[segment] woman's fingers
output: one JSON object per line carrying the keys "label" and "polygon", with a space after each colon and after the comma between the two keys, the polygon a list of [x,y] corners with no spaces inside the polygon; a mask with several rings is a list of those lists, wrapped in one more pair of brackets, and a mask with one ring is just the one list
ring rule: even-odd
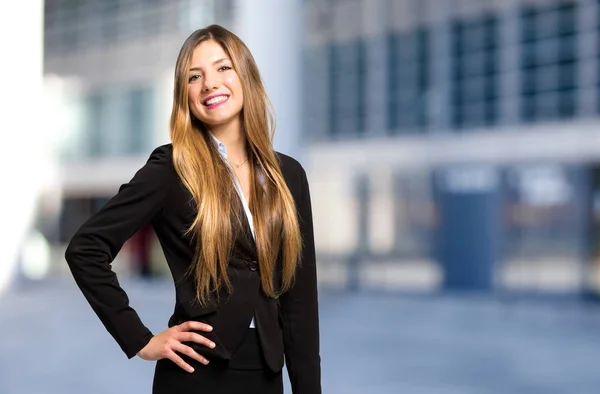
{"label": "woman's fingers", "polygon": [[206,358],[200,355],[190,347],[186,345],[179,343],[173,346],[172,345],[172,349],[193,359],[205,365],[207,365],[209,362]]}
{"label": "woman's fingers", "polygon": [[182,342],[194,342],[211,348],[215,348],[215,343],[199,334],[191,331],[199,331],[208,332],[212,331],[212,327],[205,323],[194,321],[188,321],[173,327],[175,329],[171,333],[172,340],[169,346],[170,350],[166,357],[172,360],[176,365],[189,372],[194,372],[193,368],[182,359],[176,352],[183,354],[205,365],[209,364],[209,360],[199,354],[189,346],[183,344]]}
{"label": "woman's fingers", "polygon": [[175,338],[181,342],[194,342],[203,345],[212,349],[217,345],[207,338],[203,336],[193,332],[178,332]]}
{"label": "woman's fingers", "polygon": [[177,365],[186,371],[190,373],[194,372],[194,369],[188,364],[178,355],[173,351],[172,351],[168,353],[166,358],[170,359],[172,361]]}
{"label": "woman's fingers", "polygon": [[193,331],[191,330],[208,332],[212,331],[212,327],[208,324],[196,321],[188,321],[176,326],[178,331]]}

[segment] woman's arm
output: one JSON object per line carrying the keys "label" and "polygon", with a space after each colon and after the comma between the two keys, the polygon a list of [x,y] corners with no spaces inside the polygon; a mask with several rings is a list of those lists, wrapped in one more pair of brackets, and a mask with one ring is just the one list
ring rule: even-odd
{"label": "woman's arm", "polygon": [[175,177],[175,173],[171,163],[171,145],[165,145],[154,150],[147,162],[135,175],[130,182],[121,186],[118,193],[104,207],[85,222],[72,238],[65,253],[65,257],[75,280],[85,297],[108,331],[113,336],[127,356],[131,358],[151,340],[152,334],[129,304],[128,296],[120,286],[117,278],[111,267],[112,262],[124,243],[144,225],[151,221],[163,206]]}
{"label": "woman's arm", "polygon": [[285,357],[292,388],[293,394],[321,394],[321,375],[319,341],[319,325],[316,262],[310,193],[305,171],[301,167],[301,195],[298,205],[300,224],[300,229],[303,239],[303,245],[301,261],[293,287],[280,297],[280,301],[283,324],[283,333]]}

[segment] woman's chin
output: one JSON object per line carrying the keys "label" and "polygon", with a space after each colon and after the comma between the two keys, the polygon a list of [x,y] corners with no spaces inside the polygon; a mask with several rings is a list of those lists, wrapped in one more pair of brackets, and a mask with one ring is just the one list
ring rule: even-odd
{"label": "woman's chin", "polygon": [[203,119],[199,119],[205,124],[210,127],[211,126],[220,126],[231,123],[239,119],[239,114],[236,115],[228,114],[227,115],[223,114],[224,115],[216,116],[208,116]]}

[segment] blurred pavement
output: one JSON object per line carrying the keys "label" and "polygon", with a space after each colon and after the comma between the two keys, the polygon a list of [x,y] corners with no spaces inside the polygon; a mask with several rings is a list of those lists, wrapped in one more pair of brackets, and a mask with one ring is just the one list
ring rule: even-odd
{"label": "blurred pavement", "polygon": [[[377,393],[382,394],[521,394],[600,394],[600,305],[571,300],[502,300],[486,297],[464,296],[417,296],[329,293],[321,291],[323,392],[327,394]],[[53,279],[34,285],[24,283],[0,298],[0,394],[26,394],[59,393],[63,394],[150,393],[154,364],[140,359],[127,360],[80,294],[72,281]],[[143,282],[127,280],[123,282],[134,306],[151,329],[157,332],[165,327],[173,305],[172,285],[168,282]]]}

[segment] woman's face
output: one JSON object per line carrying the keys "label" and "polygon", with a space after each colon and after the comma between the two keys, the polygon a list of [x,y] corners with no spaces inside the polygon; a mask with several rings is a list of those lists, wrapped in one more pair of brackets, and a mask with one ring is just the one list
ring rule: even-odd
{"label": "woman's face", "polygon": [[238,121],[243,105],[243,93],[240,79],[233,67],[231,60],[220,45],[214,41],[203,41],[194,50],[190,66],[188,80],[188,97],[190,110],[194,116],[208,126],[219,126]]}

